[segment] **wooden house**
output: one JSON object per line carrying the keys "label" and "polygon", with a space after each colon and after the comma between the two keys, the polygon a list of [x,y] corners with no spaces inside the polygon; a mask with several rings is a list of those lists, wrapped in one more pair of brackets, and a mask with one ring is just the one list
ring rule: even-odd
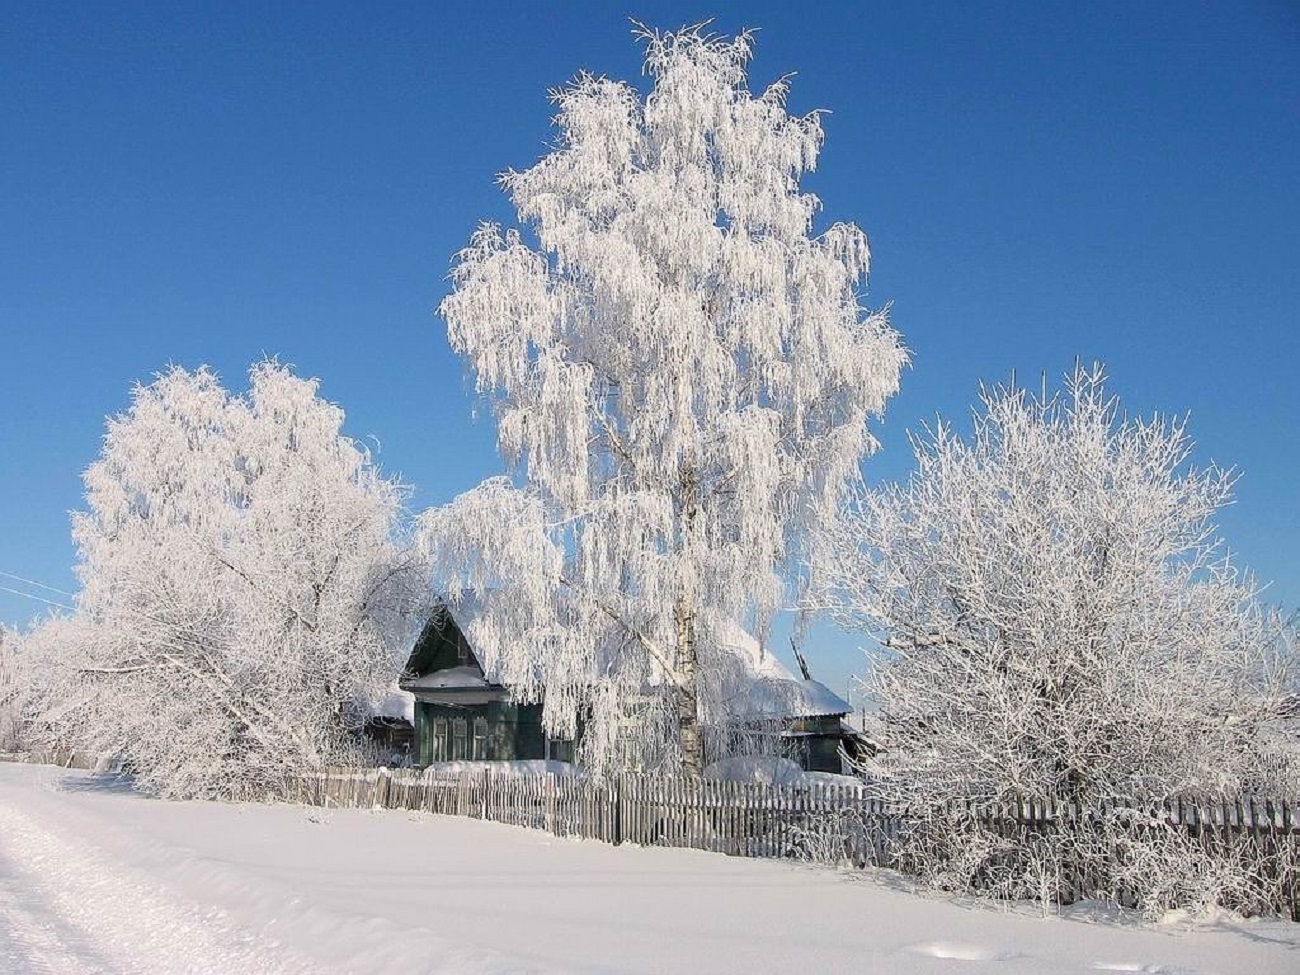
{"label": "wooden house", "polygon": [[[416,644],[399,686],[414,697],[412,764],[421,767],[440,762],[544,760],[574,761],[575,742],[547,737],[542,726],[542,703],[518,703],[508,688],[486,673],[451,611],[444,609],[430,618]],[[809,771],[842,772],[840,749],[850,731],[843,721],[851,706],[820,683],[807,677],[800,681],[738,626],[731,642],[741,679],[734,681],[735,695],[723,704],[723,713],[705,720],[780,737],[779,750]]]}
{"label": "wooden house", "polygon": [[[852,707],[823,684],[810,678],[798,679],[787,673],[755,679],[742,701],[737,702],[733,708],[735,724],[767,728],[781,738],[780,752],[798,763],[805,771],[842,773],[841,747],[853,732],[844,722]],[[783,671],[783,667],[774,661],[773,665]]]}
{"label": "wooden house", "polygon": [[505,761],[551,759],[572,762],[574,742],[547,738],[542,729],[542,705],[516,702],[506,687],[489,679],[450,611],[437,612],[425,626],[409,660],[399,687],[414,696],[412,763],[420,767],[447,761]]}

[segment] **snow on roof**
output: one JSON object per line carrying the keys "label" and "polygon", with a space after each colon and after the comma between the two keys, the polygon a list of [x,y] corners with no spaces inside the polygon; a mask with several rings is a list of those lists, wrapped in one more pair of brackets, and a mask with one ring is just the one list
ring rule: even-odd
{"label": "snow on roof", "polygon": [[480,689],[488,687],[490,683],[476,666],[459,666],[434,672],[404,681],[404,686],[411,689]]}
{"label": "snow on roof", "polygon": [[850,705],[818,681],[797,679],[772,651],[766,648],[753,636],[732,620],[722,624],[724,646],[733,653],[740,666],[739,682],[727,696],[725,708],[732,715],[745,718],[778,719],[798,717],[818,717],[850,713]]}
{"label": "snow on roof", "polygon": [[394,686],[379,700],[374,710],[375,716],[403,719],[414,725],[414,695]]}
{"label": "snow on roof", "polygon": [[766,649],[758,640],[738,624],[733,621],[727,621],[722,625],[724,646],[735,653],[748,674],[757,680],[794,681],[793,675],[770,650]]}
{"label": "snow on roof", "polygon": [[745,700],[736,710],[740,716],[764,718],[817,717],[847,714],[852,710],[850,705],[824,685],[814,680],[796,680],[792,678],[781,680],[767,678],[755,681]]}

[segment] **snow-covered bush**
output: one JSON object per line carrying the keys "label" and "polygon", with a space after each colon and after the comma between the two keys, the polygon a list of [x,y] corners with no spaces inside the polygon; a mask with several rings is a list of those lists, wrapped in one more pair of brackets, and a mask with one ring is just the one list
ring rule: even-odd
{"label": "snow-covered bush", "polygon": [[[942,424],[916,446],[917,469],[907,484],[861,495],[823,563],[843,623],[866,631],[878,640],[865,690],[879,705],[888,749],[872,771],[885,777],[880,788],[925,813],[909,838],[912,867],[943,886],[1056,898],[1083,872],[1101,891],[1122,886],[1112,849],[1147,843],[1154,834],[1112,822],[1103,829],[1063,826],[1066,836],[1034,829],[1011,835],[959,810],[966,801],[1040,800],[1091,809],[1115,796],[1158,798],[1184,793],[1294,792],[1296,764],[1277,733],[1278,718],[1295,668],[1283,620],[1259,606],[1251,581],[1231,565],[1211,520],[1231,496],[1232,473],[1188,466],[1191,444],[1180,422],[1123,419],[1098,367],[1075,369],[1064,395],[1040,398],[1011,387],[987,390],[968,442]],[[1140,894],[1165,903],[1149,882]]]}
{"label": "snow-covered bush", "polygon": [[727,696],[728,635],[737,622],[761,636],[785,597],[819,509],[832,508],[875,444],[865,424],[896,390],[905,355],[884,314],[863,312],[859,294],[870,263],[866,237],[855,225],[839,223],[812,235],[819,200],[798,185],[817,160],[823,138],[821,115],[791,116],[784,79],[756,97],[746,88],[752,36],[723,39],[692,30],[643,34],[653,89],[644,99],[629,85],[584,74],[557,93],[557,147],[530,169],[502,176],[525,230],[482,225],[456,261],[452,292],[441,305],[452,346],[467,358],[499,419],[499,447],[519,479],[495,478],[425,517],[425,537],[444,592],[473,591],[481,609],[466,634],[486,665],[526,700],[544,698],[547,733],[568,738],[583,719],[583,763],[591,769],[618,768],[632,738],[660,765],[698,775],[705,759],[702,725]]}
{"label": "snow-covered bush", "polygon": [[704,770],[703,777],[708,780],[774,786],[791,786],[803,784],[804,771],[794,760],[774,755],[737,755],[725,758],[709,764]]}
{"label": "snow-covered bush", "polygon": [[340,433],[343,411],[317,396],[317,385],[268,360],[252,367],[248,394],[234,397],[210,371],[173,368],[149,385],[136,387],[129,411],[110,419],[101,456],[85,473],[87,510],[73,517],[80,559],[79,644],[57,706],[58,732],[105,754],[120,754],[136,772],[141,785],[171,795],[229,796],[275,791],[286,773],[344,759],[366,714],[364,702],[381,699],[400,671],[427,583],[420,562],[398,537],[404,490],[379,473],[366,451]]}

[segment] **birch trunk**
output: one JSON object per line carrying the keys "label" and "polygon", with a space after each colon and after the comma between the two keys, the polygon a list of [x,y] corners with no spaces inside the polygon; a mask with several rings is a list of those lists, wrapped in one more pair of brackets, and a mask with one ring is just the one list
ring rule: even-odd
{"label": "birch trunk", "polygon": [[700,777],[704,767],[703,743],[699,717],[699,698],[698,649],[696,639],[694,614],[683,600],[678,605],[675,616],[677,632],[676,658],[679,683],[676,691],[678,728],[681,753],[681,773],[689,777]]}

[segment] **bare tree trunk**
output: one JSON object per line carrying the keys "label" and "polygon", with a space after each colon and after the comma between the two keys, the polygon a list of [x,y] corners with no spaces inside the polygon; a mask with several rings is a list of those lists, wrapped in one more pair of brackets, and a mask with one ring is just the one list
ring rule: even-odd
{"label": "bare tree trunk", "polygon": [[698,712],[698,657],[695,636],[695,617],[684,600],[678,602],[675,615],[677,632],[676,662],[679,681],[677,692],[678,722],[683,774],[696,779],[702,775],[704,765],[703,744]]}

